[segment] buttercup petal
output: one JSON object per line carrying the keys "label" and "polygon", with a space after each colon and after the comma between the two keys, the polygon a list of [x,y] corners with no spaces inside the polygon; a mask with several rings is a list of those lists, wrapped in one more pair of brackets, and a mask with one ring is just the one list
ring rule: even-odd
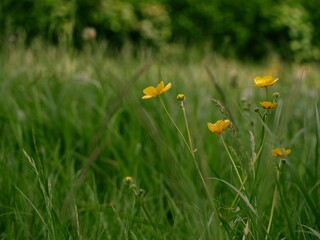
{"label": "buttercup petal", "polygon": [[215,123],[209,123],[211,122],[207,123],[207,125],[209,130],[215,133],[219,133],[224,132],[222,131],[230,125],[230,121],[228,120],[219,120]]}
{"label": "buttercup petal", "polygon": [[152,86],[150,86],[146,88],[143,90],[143,93],[146,95],[157,96],[158,94],[158,93],[156,88]]}
{"label": "buttercup petal", "polygon": [[226,119],[227,120],[223,120],[223,128],[225,128],[229,127],[230,123],[231,123],[230,120]]}
{"label": "buttercup petal", "polygon": [[262,77],[258,76],[254,79],[255,86],[262,87],[266,87],[271,86],[278,81],[278,78],[274,78],[271,76],[266,76]]}
{"label": "buttercup petal", "polygon": [[285,154],[287,155],[291,154],[291,150],[290,149],[286,149],[288,150],[285,150]]}
{"label": "buttercup petal", "polygon": [[170,83],[165,86],[164,85],[164,81],[161,81],[156,87],[150,86],[144,89],[143,92],[146,95],[141,98],[144,99],[148,99],[154,97],[156,97],[163,93],[167,91],[171,88],[171,83]]}
{"label": "buttercup petal", "polygon": [[156,97],[154,96],[149,95],[145,95],[141,98],[144,99],[149,99],[153,97]]}
{"label": "buttercup petal", "polygon": [[264,101],[266,102],[259,102],[261,106],[262,107],[266,109],[272,109],[276,107],[278,105],[277,102],[270,102]]}
{"label": "buttercup petal", "polygon": [[290,149],[280,148],[282,149],[278,148],[276,148],[271,151],[274,156],[277,157],[283,157],[288,155],[291,154],[291,150]]}
{"label": "buttercup petal", "polygon": [[169,82],[163,89],[162,91],[163,93],[169,90],[172,86],[171,82]]}
{"label": "buttercup petal", "polygon": [[162,81],[157,85],[156,89],[158,94],[162,93],[162,92],[164,88],[164,81]]}

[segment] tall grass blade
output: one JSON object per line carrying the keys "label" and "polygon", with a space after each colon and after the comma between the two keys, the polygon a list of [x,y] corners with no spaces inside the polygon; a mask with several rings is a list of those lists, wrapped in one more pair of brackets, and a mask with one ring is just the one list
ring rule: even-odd
{"label": "tall grass blade", "polygon": [[31,201],[19,188],[15,186],[15,187],[24,198],[25,198],[35,211],[39,217],[41,221],[47,230],[49,232],[50,232],[47,224],[39,211]]}
{"label": "tall grass blade", "polygon": [[310,231],[308,232],[304,232],[310,234],[317,238],[318,239],[320,239],[320,233],[314,229],[308,226],[301,224],[301,226],[308,229]]}
{"label": "tall grass blade", "polygon": [[315,107],[316,119],[316,139],[315,156],[315,179],[318,179],[318,175],[319,159],[319,153],[320,131],[320,117],[318,109],[318,102],[317,102]]}
{"label": "tall grass blade", "polygon": [[228,182],[222,179],[214,178],[209,178],[207,179],[216,180],[224,183],[237,193],[242,199],[252,212],[255,216],[259,216],[258,215],[256,211],[253,206],[252,206],[250,202],[245,195],[234,186]]}

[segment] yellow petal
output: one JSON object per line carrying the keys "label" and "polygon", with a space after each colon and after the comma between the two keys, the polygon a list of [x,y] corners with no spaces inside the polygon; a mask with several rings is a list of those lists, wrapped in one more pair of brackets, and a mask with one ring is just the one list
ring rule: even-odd
{"label": "yellow petal", "polygon": [[276,148],[272,150],[272,154],[277,157],[282,156],[282,153],[280,149],[278,148]]}
{"label": "yellow petal", "polygon": [[149,99],[155,96],[147,95],[145,95],[141,98],[144,99]]}
{"label": "yellow petal", "polygon": [[287,155],[291,154],[291,150],[290,149],[286,149],[288,150],[285,150],[285,154]]}
{"label": "yellow petal", "polygon": [[271,76],[267,76],[261,77],[257,76],[256,78],[255,76],[254,83],[255,81],[255,86],[262,87],[266,87],[271,86],[278,81],[278,78],[274,78]]}
{"label": "yellow petal", "polygon": [[219,120],[215,123],[207,123],[208,129],[212,132],[217,133],[221,133],[226,128],[230,125],[230,121],[228,120]]}
{"label": "yellow petal", "polygon": [[163,90],[164,88],[164,81],[162,81],[157,85],[156,89],[159,95]]}
{"label": "yellow petal", "polygon": [[277,106],[277,102],[270,102],[264,101],[266,102],[259,102],[262,107],[266,109],[272,109],[276,107]]}
{"label": "yellow petal", "polygon": [[282,149],[278,148],[276,148],[272,150],[272,154],[277,157],[281,157],[286,156],[290,154],[291,154],[291,150],[290,149],[280,148]]}
{"label": "yellow petal", "polygon": [[262,79],[262,78],[258,76],[257,77],[256,76],[254,80],[255,84],[260,84]]}
{"label": "yellow petal", "polygon": [[222,128],[217,125],[216,123],[212,123],[208,122],[207,124],[208,128],[211,132],[217,133],[221,133],[222,132]]}
{"label": "yellow petal", "polygon": [[224,129],[228,127],[229,127],[230,123],[231,123],[230,120],[226,119],[228,120],[224,120],[223,123],[223,127]]}
{"label": "yellow petal", "polygon": [[172,86],[171,82],[169,82],[163,89],[162,91],[163,93],[169,90]]}
{"label": "yellow petal", "polygon": [[143,90],[143,92],[145,95],[156,96],[158,95],[158,93],[155,87],[151,86],[148,87]]}

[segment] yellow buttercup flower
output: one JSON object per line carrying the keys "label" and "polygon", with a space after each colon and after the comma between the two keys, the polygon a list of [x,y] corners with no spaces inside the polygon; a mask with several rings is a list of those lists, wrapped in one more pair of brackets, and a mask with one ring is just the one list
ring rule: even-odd
{"label": "yellow buttercup flower", "polygon": [[141,98],[143,99],[147,99],[159,96],[161,94],[169,90],[171,87],[172,86],[171,83],[168,83],[165,87],[164,82],[165,81],[161,81],[157,86],[157,87],[150,86],[144,89],[143,92],[145,95]]}
{"label": "yellow buttercup flower", "polygon": [[255,81],[255,86],[260,87],[266,87],[271,86],[277,82],[278,80],[278,78],[274,78],[271,76],[267,76],[261,77],[257,76],[256,78],[255,76],[254,83]]}
{"label": "yellow buttercup flower", "polygon": [[230,123],[231,123],[230,120],[220,120],[214,123],[209,122],[207,123],[208,129],[212,132],[220,134],[221,133],[228,127],[229,127]]}
{"label": "yellow buttercup flower", "polygon": [[265,102],[260,102],[261,107],[262,107],[266,109],[272,109],[276,107],[277,107],[278,103],[277,105],[277,102],[273,102],[263,101]]}
{"label": "yellow buttercup flower", "polygon": [[274,156],[277,157],[284,157],[290,154],[291,154],[291,150],[290,149],[280,148],[282,149],[278,148],[276,148],[271,151]]}

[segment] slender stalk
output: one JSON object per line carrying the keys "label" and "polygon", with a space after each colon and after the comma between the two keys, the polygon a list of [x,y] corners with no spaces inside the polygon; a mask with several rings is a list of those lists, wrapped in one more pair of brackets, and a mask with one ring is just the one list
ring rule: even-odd
{"label": "slender stalk", "polygon": [[275,204],[276,199],[277,195],[277,185],[275,185],[273,196],[272,204],[270,213],[269,220],[268,224],[267,231],[265,238],[265,240],[269,239],[268,238],[271,227],[272,222],[273,218],[273,216]]}
{"label": "slender stalk", "polygon": [[113,202],[109,204],[111,205],[110,206],[114,213],[116,217],[116,219],[118,222],[121,228],[125,233],[124,236],[126,240],[128,239],[127,232],[127,231],[124,224],[119,215],[118,212],[117,212]]}
{"label": "slender stalk", "polygon": [[161,231],[157,228],[155,223],[150,213],[145,205],[143,193],[142,195],[140,194],[134,189],[135,190],[133,190],[135,194],[139,201],[140,205],[141,206],[143,211],[147,217],[147,218],[149,222],[153,228],[155,232],[160,233],[162,236],[164,240],[165,238],[162,231]]}
{"label": "slender stalk", "polygon": [[190,147],[186,140],[181,131],[171,116],[162,100],[161,96],[159,96],[159,97],[161,104],[165,111],[167,115],[177,130],[183,141],[186,145],[188,149],[192,155],[193,156],[194,156],[194,152],[193,151]]}
{"label": "slender stalk", "polygon": [[183,112],[185,122],[186,128],[187,133],[189,142],[189,146],[192,151],[192,152],[194,156],[194,150],[191,137],[188,123],[186,112],[183,102],[184,101],[181,101],[181,105],[180,105]]}
{"label": "slender stalk", "polygon": [[266,96],[267,102],[269,98],[268,97],[268,87],[265,87],[266,91]]}
{"label": "slender stalk", "polygon": [[278,170],[277,168],[277,180],[274,190],[273,196],[271,209],[269,219],[267,230],[266,234],[265,239],[266,240],[268,239],[272,223],[273,217],[275,206],[275,204],[277,196],[277,185],[279,181],[280,177],[280,171],[282,166],[282,162],[280,159],[279,168]]}
{"label": "slender stalk", "polygon": [[[265,126],[263,126],[262,133],[262,139],[259,148],[258,152],[250,167],[250,171],[252,171],[253,175],[254,178],[255,176],[255,171],[254,171],[256,163],[259,162],[263,148],[266,137],[265,130]],[[239,189],[239,191],[242,191],[248,179],[248,176],[245,176],[244,180],[243,178],[243,183],[241,185]],[[235,204],[237,201],[239,197],[239,195],[237,194],[230,207],[232,209]],[[261,117],[261,118],[264,122],[266,121],[266,117],[259,116]]]}
{"label": "slender stalk", "polygon": [[149,221],[153,228],[156,232],[159,232],[155,225],[155,224],[149,212],[144,203],[144,202],[143,198],[139,197],[140,204]]}
{"label": "slender stalk", "polygon": [[[181,109],[183,109],[184,117],[188,135],[189,141],[189,145],[188,143],[184,137],[181,131],[171,116],[164,104],[160,96],[159,95],[160,101],[166,113],[171,121],[174,125],[182,139],[192,156],[193,162],[195,166],[197,172],[201,180],[202,185],[209,200],[211,206],[213,210],[217,213],[218,213],[218,210],[211,197],[207,184],[198,164],[195,154],[195,152],[192,147],[192,142],[187,119],[186,113],[184,107]],[[228,232],[229,227],[228,223],[224,222],[219,216],[218,214],[216,214],[216,215],[222,224],[225,229],[227,230],[227,233],[231,239],[231,235],[229,230]]]}
{"label": "slender stalk", "polygon": [[222,140],[224,146],[230,159],[233,166],[236,172],[238,178],[241,185],[243,185],[243,181],[236,166],[232,156],[231,155],[227,146],[221,133],[220,136]]}
{"label": "slender stalk", "polygon": [[[157,228],[155,223],[151,216],[151,215],[145,205],[144,199],[144,195],[145,191],[142,189],[137,190],[137,186],[133,178],[131,177],[126,177],[124,180],[127,185],[129,185],[129,189],[133,192],[140,205],[148,220],[155,232],[162,235],[163,239],[165,239],[162,231],[161,231]],[[122,222],[120,220],[120,222],[122,226]]]}
{"label": "slender stalk", "polygon": [[[217,209],[211,197],[210,193],[203,175],[197,162],[193,149],[191,148],[192,144],[189,128],[187,127],[189,142],[191,142],[190,146],[184,137],[181,131],[171,116],[163,102],[160,96],[160,101],[166,113],[171,121],[174,125],[184,142],[192,156],[193,162],[196,168],[198,174],[200,178],[204,188],[207,196],[212,207],[214,209],[217,211]],[[186,126],[188,126],[187,117],[184,109],[184,114]]]}
{"label": "slender stalk", "polygon": [[[250,168],[250,172],[251,170],[253,173],[254,176],[254,169],[256,162],[258,162],[260,158],[263,148],[265,140],[265,131],[263,131],[262,141],[259,148],[258,152],[255,159],[254,159]],[[243,182],[239,189],[239,191],[242,191],[248,179],[248,175],[244,177]],[[235,204],[237,201],[239,197],[239,194],[237,194],[230,207],[232,209]]]}

